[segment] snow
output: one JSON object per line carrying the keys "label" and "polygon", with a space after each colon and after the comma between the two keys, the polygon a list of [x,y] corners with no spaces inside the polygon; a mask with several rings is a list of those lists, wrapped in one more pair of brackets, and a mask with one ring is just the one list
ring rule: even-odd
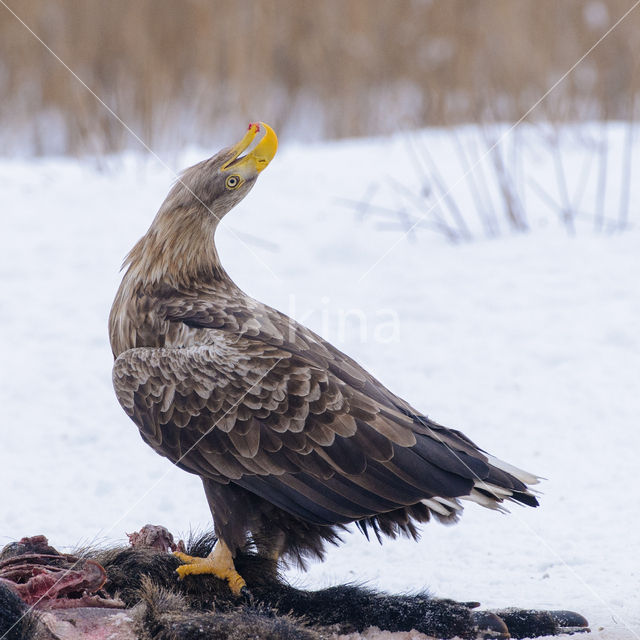
{"label": "snow", "polygon": [[[508,516],[468,503],[459,526],[424,526],[422,541],[387,541],[381,546],[354,533],[305,574],[293,569],[286,574],[294,583],[312,588],[352,580],[397,593],[429,588],[436,594],[464,601],[479,600],[487,607],[513,606],[575,609],[589,618],[596,639],[640,638],[640,535],[640,511],[635,489],[640,433],[639,232],[594,234],[589,216],[580,214],[576,237],[568,237],[552,211],[530,193],[526,201],[532,232],[483,239],[455,156],[447,152],[445,133],[420,133],[468,217],[477,241],[454,246],[424,229],[406,238],[401,224],[369,214],[359,215],[344,200],[360,200],[371,184],[382,185],[375,202],[386,207],[394,204],[389,177],[415,188],[416,176],[405,134],[393,138],[301,146],[286,143],[255,188],[218,231],[218,244],[226,269],[246,292],[296,317],[330,339],[412,404],[442,423],[459,428],[492,454],[544,477],[540,509],[514,507]],[[116,401],[111,386],[111,357],[106,326],[123,256],[146,229],[175,176],[156,160],[126,155],[96,163],[67,159],[0,160],[0,286],[0,384],[3,413],[0,453],[0,543],[43,532],[59,550],[82,544],[112,544],[148,522],[166,525],[175,534],[211,526],[200,480],[176,469],[146,446]],[[544,150],[532,142],[525,162],[540,183],[554,185],[557,175]],[[581,153],[568,145],[565,164],[572,194],[580,177]],[[216,150],[189,149],[169,161],[178,170]],[[617,177],[624,132],[620,131],[610,146],[611,176]],[[582,204],[595,202],[594,178],[583,187]],[[621,195],[612,185],[606,201],[615,210]],[[632,183],[631,204],[638,202],[638,186]]]}

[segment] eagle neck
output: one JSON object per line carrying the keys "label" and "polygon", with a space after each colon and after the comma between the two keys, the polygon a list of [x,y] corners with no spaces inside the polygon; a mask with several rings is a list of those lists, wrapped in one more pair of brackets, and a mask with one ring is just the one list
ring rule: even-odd
{"label": "eagle neck", "polygon": [[132,277],[143,285],[155,286],[165,283],[176,289],[197,290],[204,286],[226,285],[231,280],[221,264],[214,240],[218,219],[207,211],[201,211],[195,208],[180,208],[166,212],[161,209],[148,231],[136,244],[125,260],[125,266],[128,266],[127,276]]}

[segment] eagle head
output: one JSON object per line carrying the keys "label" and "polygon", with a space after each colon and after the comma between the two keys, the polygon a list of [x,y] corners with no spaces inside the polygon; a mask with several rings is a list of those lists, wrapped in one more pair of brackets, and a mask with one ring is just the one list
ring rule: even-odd
{"label": "eagle head", "polygon": [[255,183],[259,174],[267,167],[277,151],[277,135],[266,123],[250,123],[243,138],[236,144],[189,168],[179,177],[160,208],[148,231],[138,242],[125,259],[123,266],[129,267],[125,281],[142,285],[167,282],[175,286],[189,287],[199,280],[219,279],[223,273],[213,241],[214,234],[220,220],[239,202],[245,197]]}
{"label": "eagle head", "polygon": [[[184,172],[167,199],[173,207],[178,206],[199,205],[207,209],[210,214],[219,219],[234,207],[238,202],[244,198],[254,185],[260,172],[266,168],[275,155],[277,148],[277,136],[270,126],[262,122],[250,123],[244,136],[238,143],[231,147],[223,149],[215,155],[189,168]],[[259,137],[258,142],[252,149],[248,150]]]}

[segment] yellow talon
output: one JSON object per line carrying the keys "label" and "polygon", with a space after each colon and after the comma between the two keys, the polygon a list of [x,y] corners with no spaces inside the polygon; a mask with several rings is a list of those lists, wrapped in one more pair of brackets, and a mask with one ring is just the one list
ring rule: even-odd
{"label": "yellow talon", "polygon": [[211,553],[205,558],[190,556],[181,552],[175,552],[174,555],[186,564],[181,565],[176,569],[181,580],[187,575],[210,574],[227,581],[230,589],[235,597],[239,596],[246,583],[235,568],[232,555],[230,549],[226,546],[222,540],[218,540]]}

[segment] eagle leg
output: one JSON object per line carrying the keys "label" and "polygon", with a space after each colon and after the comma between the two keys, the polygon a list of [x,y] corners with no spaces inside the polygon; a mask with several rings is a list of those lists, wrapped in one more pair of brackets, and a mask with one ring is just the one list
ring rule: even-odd
{"label": "eagle leg", "polygon": [[210,554],[205,558],[190,556],[181,552],[176,552],[173,554],[185,563],[176,569],[181,580],[187,575],[211,574],[222,580],[226,580],[233,595],[237,597],[247,590],[245,581],[236,570],[234,565],[232,553],[229,548],[222,540],[218,540]]}
{"label": "eagle leg", "polygon": [[259,556],[270,560],[276,563],[279,560],[285,546],[286,537],[284,531],[280,530],[270,535],[266,535],[257,536],[254,540],[257,550]]}

